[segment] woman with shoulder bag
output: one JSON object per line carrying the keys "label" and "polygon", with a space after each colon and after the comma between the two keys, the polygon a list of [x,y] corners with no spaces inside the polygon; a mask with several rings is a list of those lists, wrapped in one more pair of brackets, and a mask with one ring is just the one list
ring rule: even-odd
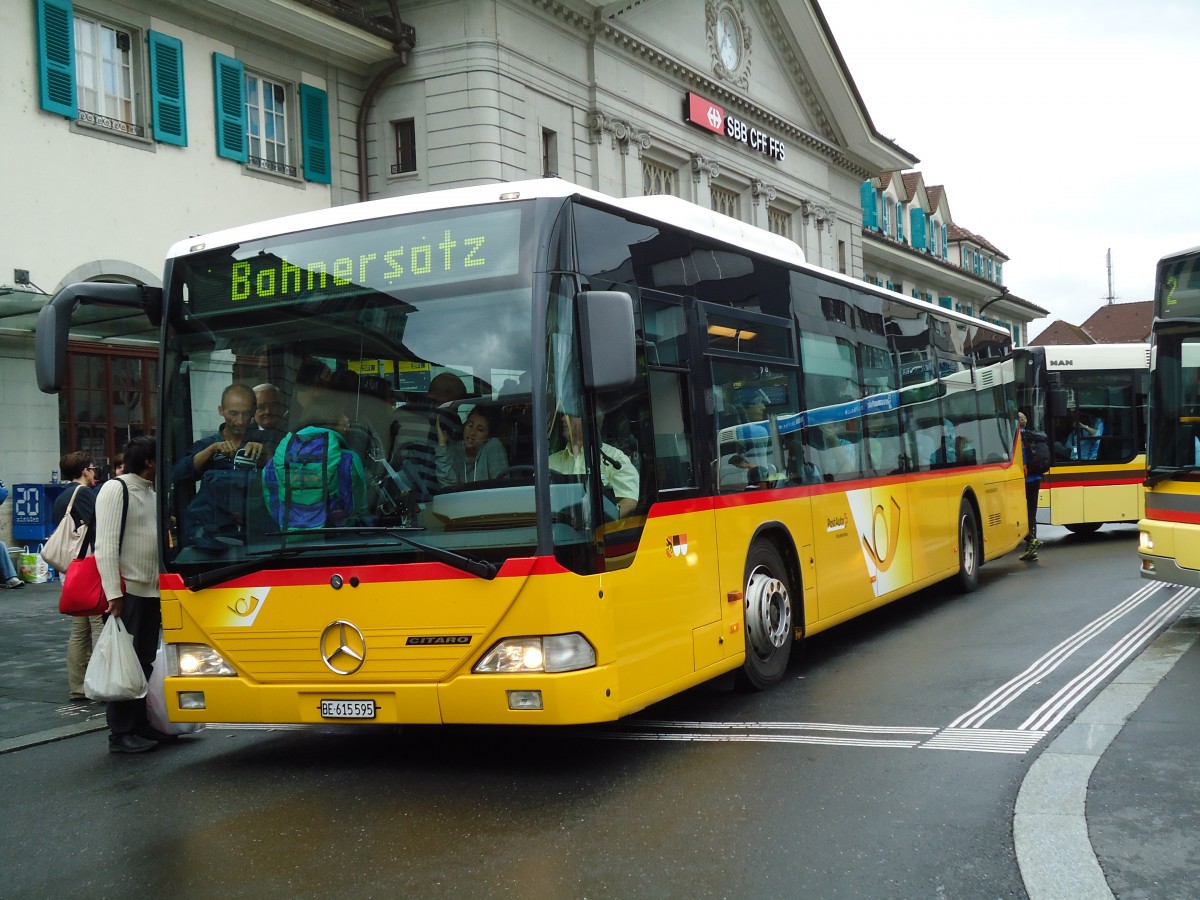
{"label": "woman with shoulder bag", "polygon": [[[125,474],[104,482],[96,498],[96,561],[108,604],[107,615],[118,616],[130,635],[144,674],[149,678],[156,657],[161,625],[161,611],[158,590],[158,525],[155,489],[156,469],[156,438],[140,435],[130,442],[124,453]],[[109,751],[115,753],[138,753],[155,749],[159,743],[176,739],[150,726],[144,696],[138,699],[107,702],[106,712],[109,729]],[[124,535],[121,526],[124,511]]]}
{"label": "woman with shoulder bag", "polygon": [[[91,455],[81,451],[75,451],[60,458],[60,471],[63,479],[76,485],[73,489],[63,491],[55,501],[51,522],[61,522],[69,507],[76,526],[94,527],[95,511],[95,494],[93,489],[96,479],[96,471]],[[83,685],[85,671],[103,624],[102,616],[73,616],[67,651],[67,670],[69,699],[73,701],[86,701]]]}

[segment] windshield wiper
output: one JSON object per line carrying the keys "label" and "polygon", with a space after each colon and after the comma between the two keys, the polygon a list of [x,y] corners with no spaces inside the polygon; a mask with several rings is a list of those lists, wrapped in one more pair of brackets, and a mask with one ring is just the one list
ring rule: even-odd
{"label": "windshield wiper", "polygon": [[200,573],[184,579],[185,586],[192,592],[199,591],[241,575],[250,573],[277,561],[297,555],[304,549],[299,547],[275,551],[263,556],[246,559],[230,565]]}
{"label": "windshield wiper", "polygon": [[1157,469],[1154,474],[1148,474],[1143,483],[1147,486],[1152,486],[1167,479],[1186,474],[1193,474],[1200,471],[1200,465],[1190,465],[1186,466]]}
{"label": "windshield wiper", "polygon": [[435,559],[483,579],[492,580],[497,576],[499,569],[497,565],[489,561],[477,558],[415,540],[401,530],[385,527],[361,527],[340,529],[314,529],[314,531],[349,532],[357,534],[383,534],[427,553]]}

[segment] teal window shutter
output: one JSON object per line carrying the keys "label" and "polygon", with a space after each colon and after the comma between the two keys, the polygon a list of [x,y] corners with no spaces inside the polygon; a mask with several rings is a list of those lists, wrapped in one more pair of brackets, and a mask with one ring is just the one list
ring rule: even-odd
{"label": "teal window shutter", "polygon": [[217,150],[218,156],[244,163],[248,162],[247,129],[247,114],[245,106],[245,90],[244,67],[241,61],[213,52]]}
{"label": "teal window shutter", "polygon": [[148,37],[150,64],[150,80],[152,104],[153,133],[156,141],[181,146],[187,146],[183,58],[183,46],[180,39],[150,30]]}
{"label": "teal window shutter", "polygon": [[74,21],[73,6],[70,0],[37,0],[38,58],[41,108],[49,112],[56,113],[71,119],[78,118],[74,62]]}
{"label": "teal window shutter", "polygon": [[324,90],[305,84],[300,84],[299,89],[303,151],[304,157],[303,164],[305,180],[323,184],[331,184],[331,165],[328,102],[327,94]]}
{"label": "teal window shutter", "polygon": [[925,214],[922,208],[916,207],[911,210],[911,226],[912,246],[918,250],[926,246],[925,224]]}
{"label": "teal window shutter", "polygon": [[889,206],[886,196],[881,196],[880,208],[881,216],[881,230],[886,235],[890,235]]}
{"label": "teal window shutter", "polygon": [[905,235],[903,217],[903,204],[897,200],[895,208],[895,213],[897,233],[897,240],[903,243],[905,239]]}
{"label": "teal window shutter", "polygon": [[1001,284],[1003,283],[1002,272],[1002,264],[998,262],[996,264],[996,282]]}
{"label": "teal window shutter", "polygon": [[919,299],[919,293],[918,289],[914,288],[913,288],[911,292],[912,296],[915,298]]}
{"label": "teal window shutter", "polygon": [[948,296],[939,296],[939,305],[943,308],[948,309],[952,309],[952,298]]}
{"label": "teal window shutter", "polygon": [[942,256],[943,260],[948,260],[948,228],[946,224],[942,224]]}
{"label": "teal window shutter", "polygon": [[862,183],[860,192],[863,211],[863,227],[877,230],[878,224],[876,201],[877,197],[876,192],[869,180]]}

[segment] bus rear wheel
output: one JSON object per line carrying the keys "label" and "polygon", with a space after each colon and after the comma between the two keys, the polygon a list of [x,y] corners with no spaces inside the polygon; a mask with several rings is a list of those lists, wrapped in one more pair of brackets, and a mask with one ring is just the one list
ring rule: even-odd
{"label": "bus rear wheel", "polygon": [[958,519],[958,549],[960,566],[957,578],[957,584],[961,592],[966,593],[973,592],[979,585],[979,567],[982,555],[982,546],[978,524],[972,506],[967,500],[962,499]]}
{"label": "bus rear wheel", "polygon": [[1089,523],[1072,523],[1065,526],[1067,530],[1075,534],[1091,534],[1099,530],[1102,523],[1094,522]]}
{"label": "bus rear wheel", "polygon": [[777,549],[768,542],[759,542],[752,547],[746,561],[744,599],[746,660],[738,675],[738,685],[744,689],[763,690],[780,682],[784,677],[794,639],[795,611],[786,567]]}

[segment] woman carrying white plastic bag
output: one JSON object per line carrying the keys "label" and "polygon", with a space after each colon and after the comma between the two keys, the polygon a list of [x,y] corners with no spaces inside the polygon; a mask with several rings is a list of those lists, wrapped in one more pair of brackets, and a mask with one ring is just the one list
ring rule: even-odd
{"label": "woman carrying white plastic bag", "polygon": [[[130,442],[124,453],[126,473],[104,483],[96,497],[96,558],[110,617],[119,617],[130,635],[144,674],[148,677],[152,672],[161,626],[161,612],[158,591],[158,521],[154,485],[156,470],[156,440],[149,436],[139,436]],[[139,753],[156,749],[158,744],[177,739],[152,727],[148,721],[145,696],[135,699],[107,702],[106,713],[110,732],[109,751],[115,753]]]}
{"label": "woman carrying white plastic bag", "polygon": [[84,690],[87,697],[105,702],[135,701],[145,697],[147,693],[147,678],[135,649],[132,638],[119,617],[110,616],[103,628],[88,664],[84,680]]}

